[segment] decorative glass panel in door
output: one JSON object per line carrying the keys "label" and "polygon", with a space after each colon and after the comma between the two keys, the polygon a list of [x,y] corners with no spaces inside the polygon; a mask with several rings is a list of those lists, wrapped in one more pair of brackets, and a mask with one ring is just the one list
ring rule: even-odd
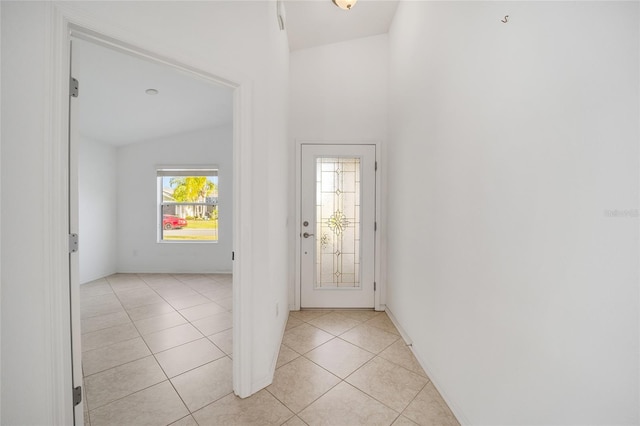
{"label": "decorative glass panel in door", "polygon": [[359,245],[360,223],[360,158],[341,158],[321,157],[316,160],[317,183],[316,188],[317,203],[316,208],[316,235],[320,236],[316,241],[316,287],[360,287],[360,254]]}
{"label": "decorative glass panel in door", "polygon": [[375,145],[302,145],[302,192],[301,255],[301,307],[374,307],[374,268],[375,176]]}

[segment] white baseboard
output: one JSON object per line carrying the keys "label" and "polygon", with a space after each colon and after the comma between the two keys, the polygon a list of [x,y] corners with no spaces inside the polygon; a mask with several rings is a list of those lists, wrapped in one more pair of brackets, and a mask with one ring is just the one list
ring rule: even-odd
{"label": "white baseboard", "polygon": [[392,322],[400,334],[404,341],[406,345],[410,347],[411,349],[412,342],[411,338],[409,336],[403,328],[399,323],[393,314],[389,309],[388,307],[385,307],[385,311]]}
{"label": "white baseboard", "polygon": [[441,385],[436,375],[433,371],[420,355],[416,352],[413,346],[413,341],[400,324],[387,306],[385,311],[416,359],[427,375],[429,379],[440,394],[462,426],[467,425],[471,425],[467,418],[457,404],[447,394],[446,390]]}

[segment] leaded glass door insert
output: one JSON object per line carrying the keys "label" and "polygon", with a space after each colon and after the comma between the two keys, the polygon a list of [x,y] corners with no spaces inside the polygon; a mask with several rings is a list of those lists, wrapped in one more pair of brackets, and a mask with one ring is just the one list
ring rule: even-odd
{"label": "leaded glass door insert", "polygon": [[301,279],[300,293],[301,307],[374,307],[374,303],[375,203],[375,145],[308,145],[304,144],[301,151],[301,210],[300,239]]}
{"label": "leaded glass door insert", "polygon": [[316,192],[317,201],[316,210],[316,235],[320,236],[316,241],[316,275],[315,286],[325,288],[330,287],[353,288],[360,287],[360,248],[359,244],[360,228],[360,164],[360,158],[347,158],[321,157],[316,159],[316,171],[317,175]]}

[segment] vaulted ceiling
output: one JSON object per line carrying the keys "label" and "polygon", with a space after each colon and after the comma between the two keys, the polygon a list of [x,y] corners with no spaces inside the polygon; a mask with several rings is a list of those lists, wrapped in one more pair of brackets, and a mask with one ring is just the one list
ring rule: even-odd
{"label": "vaulted ceiling", "polygon": [[[114,145],[122,145],[229,123],[232,119],[232,90],[181,72],[175,69],[81,40],[73,40],[73,75],[80,81],[79,114],[79,130],[82,135]],[[359,0],[352,10],[346,11],[338,8],[329,0],[284,0],[286,26],[290,49],[294,51],[388,32],[398,1]],[[155,89],[158,93],[154,95],[146,94],[147,89]]]}
{"label": "vaulted ceiling", "polygon": [[[232,90],[181,72],[175,69],[81,40],[73,40],[73,76],[79,80],[80,90],[78,114],[79,130],[82,135],[115,145],[122,145],[224,124],[232,121]],[[147,89],[155,89],[158,93],[154,95],[146,94]]]}
{"label": "vaulted ceiling", "polygon": [[289,39],[290,50],[292,51],[334,43],[364,37],[387,33],[398,5],[398,0],[359,0],[352,9],[347,11],[340,9],[333,4],[331,0],[285,0],[286,26]]}

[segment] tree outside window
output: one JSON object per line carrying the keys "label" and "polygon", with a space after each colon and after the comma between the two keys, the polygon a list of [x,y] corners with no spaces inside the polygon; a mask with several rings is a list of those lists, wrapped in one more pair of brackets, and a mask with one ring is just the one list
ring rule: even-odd
{"label": "tree outside window", "polygon": [[158,169],[158,180],[160,191],[160,241],[218,241],[218,174],[216,169]]}

